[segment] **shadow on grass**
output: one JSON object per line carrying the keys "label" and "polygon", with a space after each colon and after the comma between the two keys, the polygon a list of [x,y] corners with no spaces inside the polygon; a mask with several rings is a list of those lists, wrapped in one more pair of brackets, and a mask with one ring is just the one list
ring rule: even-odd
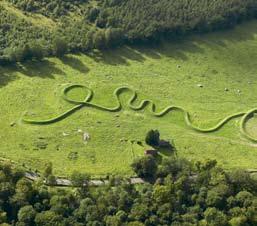
{"label": "shadow on grass", "polygon": [[5,69],[4,70],[1,66],[0,69],[0,88],[5,86],[9,84],[11,82],[17,79],[17,76],[15,74],[7,72],[9,71]]}
{"label": "shadow on grass", "polygon": [[[254,40],[257,33],[256,19],[249,22],[245,22],[233,29],[207,34],[198,34],[155,44],[148,45],[144,44],[124,46],[122,48],[100,51],[93,51],[86,54],[97,62],[115,66],[122,65],[130,66],[130,61],[144,62],[146,58],[159,59],[164,56],[170,58],[183,61],[188,61],[188,53],[197,53],[204,54],[206,50],[200,46],[203,44],[212,49],[225,48],[227,47],[227,42],[234,43],[250,40]],[[46,59],[39,62],[29,62],[7,67],[3,71],[0,66],[0,87],[6,86],[10,82],[18,78],[14,73],[16,71],[20,72],[27,76],[32,77],[50,78],[54,79],[54,75],[65,75],[65,73],[52,62]],[[87,73],[89,70],[84,63],[77,58],[70,55],[61,58],[61,61],[65,64],[82,73]]]}
{"label": "shadow on grass", "polygon": [[[64,71],[57,67],[55,63],[46,59],[44,59],[40,61],[30,61],[23,63],[18,63],[14,65],[6,66],[2,68],[0,66],[0,87],[7,85],[9,82],[13,81],[18,78],[17,77],[14,72],[19,72],[26,76],[31,77],[49,78],[54,79],[55,74],[56,75],[67,75]],[[75,69],[82,73],[87,73],[89,70],[84,63],[75,57],[68,55],[61,58],[59,59],[63,62],[61,63],[68,65],[74,69]]]}
{"label": "shadow on grass", "polygon": [[161,165],[164,156],[167,157],[173,157],[177,155],[175,154],[177,154],[175,149],[161,148],[157,147],[155,148],[158,152],[157,156],[155,157],[159,165],[160,163]]}
{"label": "shadow on grass", "polygon": [[253,18],[253,20],[246,22],[244,22],[231,29],[226,29],[212,33],[208,34],[208,36],[201,38],[203,37],[198,38],[198,36],[194,36],[197,37],[193,40],[197,42],[197,43],[201,42],[213,48],[221,47],[225,48],[226,46],[226,42],[235,43],[244,41],[255,40],[255,37],[257,33],[257,25],[256,27],[257,20]]}
{"label": "shadow on grass", "polygon": [[26,76],[31,77],[49,78],[54,79],[54,75],[65,75],[65,72],[60,69],[52,62],[46,59],[45,59],[41,61],[31,61],[24,63],[18,63],[14,65],[4,66],[6,67],[0,67],[0,87],[6,86],[7,85],[11,82],[19,78],[16,73],[17,72],[21,73]]}
{"label": "shadow on grass", "polygon": [[223,48],[227,47],[227,42],[234,43],[249,40],[254,40],[254,37],[257,33],[256,19],[251,22],[245,22],[239,25],[232,29],[228,29],[221,31],[211,33],[207,34],[195,34],[170,40],[168,40],[155,44],[138,44],[128,45],[124,47],[111,50],[95,51],[87,55],[93,58],[96,62],[100,62],[111,65],[129,65],[130,60],[142,62],[147,58],[155,59],[159,59],[164,56],[170,58],[183,61],[188,61],[188,56],[187,58],[188,53],[196,53],[205,54],[205,49],[201,45],[203,44],[212,49]]}
{"label": "shadow on grass", "polygon": [[156,150],[160,153],[165,156],[173,156],[176,152],[174,148],[172,147],[167,148],[169,147],[156,147]]}
{"label": "shadow on grass", "polygon": [[[31,77],[49,78],[54,79],[55,74],[56,75],[67,75],[64,71],[57,67],[55,63],[46,59],[44,59],[40,61],[30,61],[23,63],[16,63],[18,64],[2,67],[0,67],[0,87],[6,86],[9,82],[13,81],[19,77],[16,75],[16,71],[26,76]],[[60,59],[64,64],[68,65],[74,69],[75,69],[82,73],[87,73],[89,70],[84,63],[75,57],[71,56],[65,56]]]}
{"label": "shadow on grass", "polygon": [[56,67],[55,63],[52,62],[47,60],[48,59],[45,59],[41,61],[37,61],[27,62],[22,64],[18,64],[15,66],[14,67],[15,70],[27,76],[31,77],[50,78],[54,79],[54,75],[65,75],[65,72],[64,72],[60,69]]}
{"label": "shadow on grass", "polygon": [[102,63],[115,66],[120,65],[126,65],[126,66],[130,65],[129,61],[144,62],[148,58],[155,59],[159,59],[163,56],[175,59],[184,61],[188,60],[186,53],[190,52],[193,53],[204,53],[204,50],[197,45],[191,42],[188,42],[184,40],[176,40],[176,44],[172,43],[165,42],[153,45],[139,44],[141,45],[128,45],[121,48],[117,48],[113,50],[104,50],[100,51],[96,50],[89,53],[87,55],[96,61]]}
{"label": "shadow on grass", "polygon": [[135,49],[128,46],[125,46],[121,48],[117,48],[113,50],[106,50],[100,51],[96,50],[86,54],[97,62],[103,63],[115,66],[118,65],[127,65],[128,67],[129,63],[128,60],[138,61],[139,62],[143,62],[145,59],[145,57],[139,52]]}
{"label": "shadow on grass", "polygon": [[60,60],[65,64],[76,70],[77,70],[82,73],[86,73],[89,72],[89,68],[80,60],[77,58],[70,55],[67,55],[60,58]]}

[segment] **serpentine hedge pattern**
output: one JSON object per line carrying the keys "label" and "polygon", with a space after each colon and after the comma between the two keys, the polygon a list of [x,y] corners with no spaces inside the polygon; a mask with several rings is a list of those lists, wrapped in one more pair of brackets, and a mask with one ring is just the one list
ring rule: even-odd
{"label": "serpentine hedge pattern", "polygon": [[[252,109],[247,112],[240,112],[229,115],[219,122],[214,126],[209,128],[201,128],[194,126],[191,120],[189,112],[184,109],[183,107],[171,105],[156,113],[156,105],[150,100],[143,99],[137,106],[134,102],[137,100],[137,92],[128,87],[123,86],[118,88],[114,90],[113,94],[116,104],[114,107],[107,107],[92,103],[92,101],[94,94],[93,90],[86,86],[77,84],[73,84],[63,89],[62,94],[62,98],[66,101],[70,103],[75,105],[74,107],[61,114],[49,119],[41,120],[35,120],[23,117],[22,120],[24,123],[40,125],[45,125],[54,123],[59,122],[78,110],[84,107],[90,107],[104,111],[113,112],[117,112],[122,110],[122,105],[120,99],[121,94],[125,92],[131,92],[132,94],[127,103],[130,109],[135,111],[139,111],[143,109],[149,105],[153,116],[158,117],[162,117],[172,111],[179,111],[183,113],[186,124],[189,128],[197,132],[204,133],[209,133],[217,131],[227,123],[231,120],[235,118],[242,117],[240,124],[240,131],[243,136],[249,140],[257,143],[257,139],[250,135],[246,130],[246,124],[249,119],[253,117],[254,113],[257,113],[257,108]],[[88,93],[83,101],[79,101],[72,99],[68,97],[68,93],[72,90],[76,89],[81,88],[86,89]]]}

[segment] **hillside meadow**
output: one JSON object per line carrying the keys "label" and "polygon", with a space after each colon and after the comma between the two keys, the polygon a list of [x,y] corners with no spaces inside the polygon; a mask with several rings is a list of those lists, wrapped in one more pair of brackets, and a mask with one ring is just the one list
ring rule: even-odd
{"label": "hillside meadow", "polygon": [[[21,117],[25,114],[33,119],[45,119],[62,113],[74,106],[64,101],[61,97],[61,92],[64,87],[70,84],[83,84],[94,90],[94,96],[91,102],[110,107],[114,105],[113,91],[120,86],[127,86],[138,92],[139,99],[149,99],[155,102],[159,110],[171,104],[181,106],[190,112],[195,125],[205,128],[215,125],[218,121],[230,114],[243,111],[248,111],[257,106],[256,98],[257,88],[256,76],[257,70],[257,20],[240,25],[233,30],[203,35],[197,35],[181,40],[163,43],[157,46],[134,47],[128,46],[102,52],[95,51],[87,55],[68,55],[60,59],[54,58],[49,58],[40,62],[30,62],[7,68],[0,68],[0,106],[1,112],[0,129],[0,156],[25,165],[34,170],[42,170],[47,162],[53,162],[56,174],[62,176],[68,175],[75,170],[87,172],[96,177],[108,174],[133,175],[130,165],[135,157],[144,155],[144,151],[150,147],[137,145],[139,141],[144,142],[146,132],[151,129],[158,129],[161,133],[161,137],[167,140],[173,140],[179,156],[194,160],[216,159],[225,169],[240,168],[257,168],[256,160],[257,156],[257,145],[242,137],[239,130],[239,118],[231,121],[217,132],[208,134],[197,133],[187,128],[182,114],[178,112],[172,112],[161,118],[152,117],[147,108],[139,112],[132,111],[126,104],[132,93],[127,92],[121,95],[123,109],[115,113],[107,112],[92,108],[85,107],[59,122],[49,125],[31,125],[22,123]],[[78,89],[69,94],[77,100],[84,100],[86,93],[82,90]],[[255,117],[247,124],[247,129],[253,136],[257,134]],[[91,136],[88,142],[83,141],[83,133],[87,133]],[[172,153],[164,152],[163,157]]]}

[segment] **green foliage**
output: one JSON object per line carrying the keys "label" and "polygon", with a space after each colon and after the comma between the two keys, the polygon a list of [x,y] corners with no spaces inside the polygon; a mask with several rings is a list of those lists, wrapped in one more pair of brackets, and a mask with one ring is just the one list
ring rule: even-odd
{"label": "green foliage", "polygon": [[88,13],[87,18],[90,22],[94,22],[98,16],[100,11],[98,8],[91,8]]}
{"label": "green foliage", "polygon": [[183,173],[187,172],[189,175],[192,170],[192,165],[188,160],[180,158],[181,159],[177,159],[173,157],[174,158],[163,159],[161,166],[159,166],[158,171],[158,176],[165,177],[168,175],[171,175],[175,177],[180,174]]}
{"label": "green foliage", "polygon": [[90,176],[88,174],[82,173],[76,171],[72,173],[71,178],[71,179],[73,186],[77,187],[81,187],[88,186],[89,180],[90,180]]}
{"label": "green foliage", "polygon": [[45,166],[43,174],[43,178],[48,185],[50,186],[54,186],[56,183],[56,179],[54,175],[53,174],[53,166],[51,162],[48,162]]}
{"label": "green foliage", "polygon": [[57,18],[61,16],[66,15],[70,12],[75,12],[77,7],[78,9],[79,4],[86,3],[89,1],[87,0],[66,0],[62,1],[54,0],[33,0],[35,1],[27,0],[10,0],[10,2],[14,3],[17,7],[27,12],[41,13],[46,16],[52,17],[53,18]]}
{"label": "green foliage", "polygon": [[135,160],[131,165],[136,174],[140,177],[147,178],[152,178],[155,176],[157,169],[157,164],[155,159],[151,156],[147,156]]}
{"label": "green foliage", "polygon": [[158,130],[149,130],[151,131],[147,132],[145,140],[146,144],[150,145],[151,146],[158,146],[160,141],[160,134]]}
{"label": "green foliage", "polygon": [[[172,38],[196,32],[207,32],[220,29],[229,28],[242,21],[256,16],[256,0],[247,0],[243,1],[237,0],[218,0],[214,2],[211,0],[177,0],[173,1],[165,0],[126,0],[122,1],[118,0],[103,0],[95,2],[94,6],[87,0],[77,0],[73,1],[69,0],[62,1],[56,0],[52,1],[48,0],[39,1],[23,0],[8,0],[11,4],[10,8],[17,7],[21,12],[15,13],[17,9],[10,10],[4,2],[1,6],[0,15],[0,56],[3,57],[6,50],[10,49],[16,57],[10,57],[10,61],[0,60],[1,65],[18,61],[20,62],[34,58],[34,60],[41,60],[44,55],[48,56],[52,54],[59,57],[68,52],[88,51],[94,48],[103,49],[116,46],[124,42],[135,43],[145,41],[155,42],[165,38]],[[47,51],[36,51],[31,44],[39,40]],[[30,46],[34,56],[29,55],[25,46]],[[90,29],[95,29],[93,37],[88,33]],[[33,14],[41,16],[37,19],[33,18]]]}
{"label": "green foliage", "polygon": [[29,206],[24,206],[21,208],[20,209],[18,213],[18,221],[23,223],[28,226],[33,225],[34,220],[36,215],[36,211],[34,209],[31,205],[27,205]]}
{"label": "green foliage", "polygon": [[208,208],[204,213],[205,219],[207,223],[207,225],[216,226],[226,226],[227,224],[227,219],[226,215],[222,212],[215,208]]}
{"label": "green foliage", "polygon": [[39,61],[43,59],[45,54],[44,51],[43,47],[40,44],[36,43],[32,45],[31,45],[30,49],[32,57],[32,59]]}
{"label": "green foliage", "polygon": [[242,170],[233,170],[229,175],[230,182],[233,186],[232,188],[237,192],[241,190],[247,190],[249,189],[251,191],[255,189],[254,187],[257,185],[253,184],[249,174]]}
{"label": "green foliage", "polygon": [[50,211],[44,211],[40,213],[37,214],[35,220],[36,225],[41,226],[59,225],[62,223],[63,219],[62,217],[54,212],[49,210]]}
{"label": "green foliage", "polygon": [[[125,31],[127,39],[133,42],[139,40],[157,40],[165,36],[172,36],[183,35],[192,32],[203,32],[232,27],[237,23],[256,14],[255,1],[251,0],[244,1],[234,0],[226,0],[228,1],[219,0],[214,2],[210,0],[189,0],[191,1],[183,0],[172,1],[166,0],[152,0],[148,1],[136,0],[124,0],[110,3],[108,0],[106,6],[100,13],[98,19],[102,22],[96,24],[102,28],[107,26],[106,21],[113,21],[110,26],[120,28]],[[101,16],[101,13],[106,16]]]}
{"label": "green foliage", "polygon": [[57,37],[53,40],[53,54],[56,56],[60,57],[64,55],[68,52],[68,47],[67,43],[63,38]]}
{"label": "green foliage", "polygon": [[44,171],[43,176],[46,178],[53,174],[53,166],[51,162],[48,162],[45,166],[45,167]]}
{"label": "green foliage", "polygon": [[6,221],[7,223],[7,213],[2,211],[0,213],[0,223],[1,225],[5,223]]}
{"label": "green foliage", "polygon": [[[169,225],[188,226],[196,225],[225,226],[229,225],[234,226],[255,226],[257,222],[257,194],[256,185],[254,190],[248,189],[237,191],[233,189],[224,189],[224,187],[231,187],[228,173],[216,166],[209,168],[203,168],[199,169],[188,162],[183,161],[184,169],[180,169],[178,173],[174,173],[163,176],[158,176],[150,183],[139,185],[128,184],[126,180],[121,179],[120,183],[106,185],[106,186],[87,189],[87,192],[81,192],[81,188],[64,189],[51,187],[50,189],[41,184],[35,184],[25,179],[22,174],[19,178],[16,175],[18,170],[7,164],[0,163],[0,191],[9,190],[9,193],[5,193],[5,199],[1,197],[0,208],[0,221],[2,225],[14,224],[18,226],[28,226],[37,225],[41,226],[64,225],[73,225],[77,226],[88,225],[118,226],[127,225]],[[210,207],[209,204],[208,192],[217,190],[224,203],[218,207]],[[84,183],[85,176],[74,173],[73,177],[77,185]],[[171,162],[176,165],[181,165],[182,160],[177,159],[177,164],[174,158]],[[253,184],[257,185],[255,181],[249,178],[246,184]],[[196,178],[201,175],[205,175],[204,180]],[[189,167],[192,173],[187,172]],[[222,184],[223,189],[219,188]],[[191,175],[195,175],[194,179]]]}
{"label": "green foliage", "polygon": [[56,183],[56,179],[54,175],[49,175],[46,179],[46,183],[50,186],[54,186]]}
{"label": "green foliage", "polygon": [[99,49],[101,49],[105,47],[105,34],[103,30],[98,30],[94,33],[93,38],[93,44],[94,48]]}
{"label": "green foliage", "polygon": [[112,47],[120,45],[124,39],[122,30],[118,28],[107,28],[105,31],[105,39],[106,47]]}

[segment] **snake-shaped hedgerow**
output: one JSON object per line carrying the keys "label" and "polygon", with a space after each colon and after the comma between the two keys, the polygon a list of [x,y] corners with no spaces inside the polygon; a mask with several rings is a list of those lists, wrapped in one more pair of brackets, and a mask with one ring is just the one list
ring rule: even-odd
{"label": "snake-shaped hedgerow", "polygon": [[[129,99],[127,104],[132,110],[137,111],[144,109],[148,104],[151,108],[151,112],[153,116],[157,117],[161,117],[172,111],[176,111],[175,110],[183,112],[185,121],[188,127],[195,131],[203,133],[208,133],[217,131],[229,121],[235,118],[242,117],[240,124],[240,132],[248,139],[253,142],[257,142],[257,138],[252,137],[246,130],[246,124],[249,119],[257,112],[257,107],[247,112],[241,112],[232,114],[228,116],[215,125],[214,127],[206,128],[205,129],[194,126],[190,118],[190,114],[183,108],[178,106],[169,106],[159,112],[156,112],[156,105],[150,100],[142,100],[137,106],[133,104],[137,98],[137,92],[127,87],[119,87],[114,91],[113,95],[116,100],[116,106],[112,107],[107,107],[92,103],[91,101],[93,98],[94,93],[91,89],[83,85],[71,85],[63,89],[62,94],[62,98],[66,101],[76,106],[63,113],[55,117],[44,120],[36,120],[25,118],[22,119],[23,122],[31,124],[36,124],[41,125],[54,123],[59,121],[67,117],[76,111],[86,106],[95,108],[100,110],[112,112],[117,112],[122,109],[122,105],[120,99],[120,95],[125,92],[128,91],[132,92],[131,98]],[[82,88],[87,89],[88,93],[84,101],[80,101],[74,100],[68,97],[68,92],[77,88]]]}

